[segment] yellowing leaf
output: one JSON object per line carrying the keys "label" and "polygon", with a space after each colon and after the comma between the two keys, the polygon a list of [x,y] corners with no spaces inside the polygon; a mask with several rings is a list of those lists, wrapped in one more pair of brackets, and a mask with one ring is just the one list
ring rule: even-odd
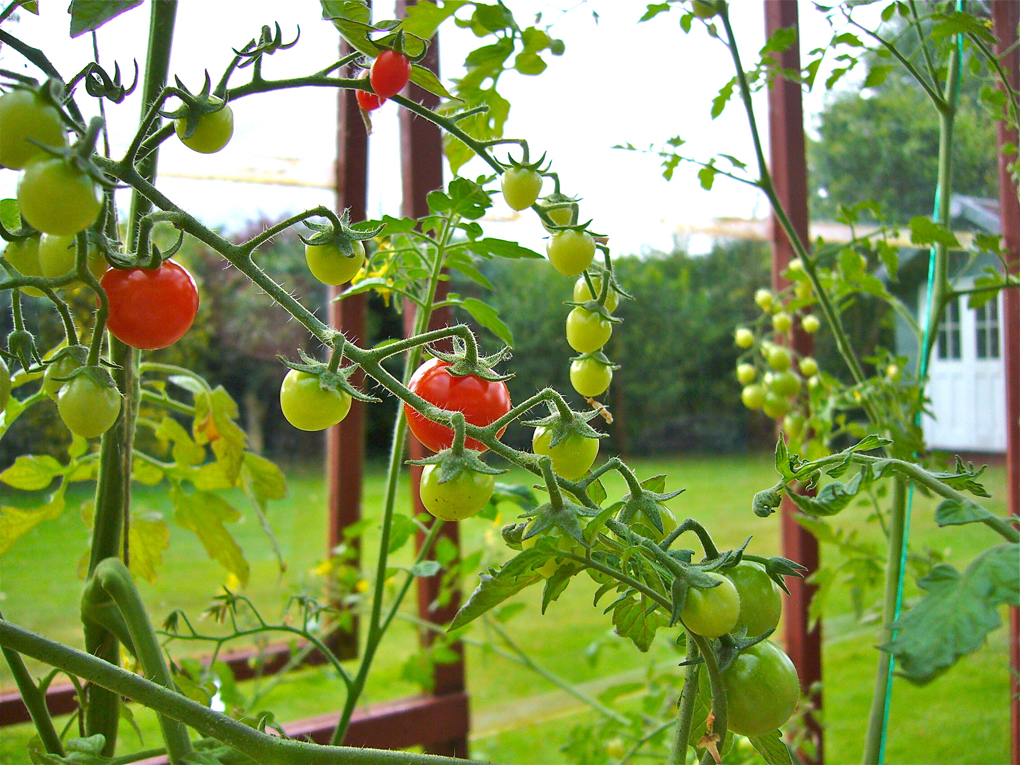
{"label": "yellowing leaf", "polygon": [[132,573],[151,583],[155,583],[157,576],[156,568],[162,563],[162,552],[169,547],[170,530],[166,523],[158,517],[151,519],[133,516],[131,520],[129,535],[129,566]]}
{"label": "yellowing leaf", "polygon": [[202,492],[187,494],[176,488],[171,492],[175,508],[175,522],[183,528],[194,532],[199,538],[210,557],[217,561],[236,576],[242,585],[246,585],[249,577],[250,570],[241,550],[223,524],[227,522],[236,522],[241,515],[223,499],[213,494]]}
{"label": "yellowing leaf", "polygon": [[7,551],[14,543],[18,539],[42,522],[56,518],[63,512],[65,506],[63,493],[59,491],[49,503],[32,509],[27,509],[12,507],[3,507],[0,511],[0,554]]}

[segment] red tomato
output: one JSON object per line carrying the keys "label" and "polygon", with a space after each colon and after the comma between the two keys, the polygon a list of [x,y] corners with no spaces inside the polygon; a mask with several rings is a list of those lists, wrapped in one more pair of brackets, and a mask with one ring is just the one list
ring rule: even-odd
{"label": "red tomato", "polygon": [[109,315],[106,326],[113,336],[128,345],[143,350],[159,349],[171,345],[184,335],[193,323],[199,304],[198,290],[194,280],[189,272],[177,263],[168,260],[155,270],[136,268],[120,270],[111,268],[100,282],[109,299]]}
{"label": "red tomato", "polygon": [[409,80],[412,66],[410,60],[402,54],[392,50],[383,50],[373,62],[370,71],[370,79],[373,89],[380,98],[388,98],[397,94],[405,87]]}
{"label": "red tomato", "polygon": [[379,108],[387,100],[367,91],[359,90],[356,93],[356,98],[361,110],[366,111],[372,111]]}
{"label": "red tomato", "polygon": [[[483,427],[497,420],[512,408],[506,383],[487,381],[472,375],[454,377],[447,372],[448,362],[435,358],[424,363],[416,370],[409,383],[409,389],[427,401],[443,409],[462,412],[467,422],[473,425]],[[424,446],[434,452],[450,447],[453,441],[453,430],[445,426],[432,422],[405,403],[405,413],[410,431]],[[474,439],[467,437],[465,444],[467,448],[484,452],[488,447]]]}

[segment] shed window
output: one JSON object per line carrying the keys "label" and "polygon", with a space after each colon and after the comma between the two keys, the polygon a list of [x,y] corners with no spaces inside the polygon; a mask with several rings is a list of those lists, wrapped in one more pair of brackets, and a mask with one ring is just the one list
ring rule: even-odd
{"label": "shed window", "polygon": [[947,305],[943,321],[938,332],[937,343],[937,358],[944,360],[961,360],[961,344],[960,307],[959,298],[953,298]]}
{"label": "shed window", "polygon": [[975,324],[977,359],[1000,359],[1000,333],[998,300],[994,299],[975,309]]}

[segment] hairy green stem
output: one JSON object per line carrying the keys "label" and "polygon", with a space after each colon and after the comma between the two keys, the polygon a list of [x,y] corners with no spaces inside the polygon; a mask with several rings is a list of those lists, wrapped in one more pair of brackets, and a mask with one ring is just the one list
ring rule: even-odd
{"label": "hairy green stem", "polygon": [[[905,541],[904,535],[906,519],[906,490],[904,478],[897,476],[894,480],[893,502],[889,518],[885,588],[883,604],[883,622],[881,643],[885,644],[892,639],[892,626],[895,616],[899,580],[902,563],[901,549]],[[869,713],[864,752],[862,761],[863,765],[878,765],[883,758],[886,730],[886,716],[892,656],[888,651],[879,651],[879,661],[872,701]]]}
{"label": "hairy green stem", "polygon": [[667,765],[682,765],[686,763],[693,718],[698,692],[698,680],[700,672],[700,663],[695,663],[700,656],[696,642],[688,641],[687,659],[688,663],[685,668],[685,681],[680,695],[678,716],[676,732],[667,761]]}
{"label": "hairy green stem", "polygon": [[[64,750],[59,736],[55,729],[43,694],[31,676],[21,656],[16,650],[3,646],[2,652],[18,688],[22,700],[39,735],[46,752],[60,757],[64,757]],[[5,619],[0,612],[0,622]]]}

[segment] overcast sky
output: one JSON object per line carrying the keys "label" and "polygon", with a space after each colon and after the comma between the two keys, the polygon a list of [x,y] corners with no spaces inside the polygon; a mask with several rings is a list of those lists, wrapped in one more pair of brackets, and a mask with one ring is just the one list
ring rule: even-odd
{"label": "overcast sky", "polygon": [[[548,152],[566,192],[582,196],[582,218],[594,218],[593,230],[607,234],[618,253],[669,248],[676,226],[722,216],[749,217],[766,215],[765,204],[744,186],[721,180],[711,193],[701,190],[690,166],[666,183],[654,156],[611,148],[626,141],[642,148],[678,135],[688,139],[688,153],[704,159],[719,151],[752,160],[747,124],[735,100],[717,121],[709,118],[711,99],[733,73],[726,50],[699,28],[684,36],[675,12],[638,25],[645,3],[602,0],[568,4],[566,12],[540,0],[515,0],[510,4],[522,25],[542,10],[544,22],[556,22],[551,34],[567,43],[563,57],[546,56],[550,67],[539,77],[506,74],[499,87],[513,105],[506,135],[526,137],[534,153]],[[330,186],[334,158],[336,99],[331,91],[309,89],[243,99],[235,103],[235,135],[226,149],[215,155],[197,155],[170,139],[160,154],[161,189],[207,223],[235,230],[251,219],[279,217],[320,204],[332,204]],[[216,81],[236,49],[258,34],[261,26],[278,20],[288,40],[301,28],[299,45],[268,58],[263,68],[268,78],[309,73],[335,60],[339,37],[314,0],[298,0],[285,5],[267,0],[180,0],[171,71],[193,90],[200,88],[206,67]],[[22,12],[20,24],[7,26],[11,32],[44,49],[66,79],[92,59],[90,36],[68,39],[67,1],[43,0],[40,18]],[[395,103],[377,112],[371,146],[370,216],[399,213],[399,169]],[[148,6],[129,11],[103,27],[98,35],[101,62],[112,71],[114,60],[131,75],[133,58],[143,64],[148,22]],[[748,67],[763,42],[763,12],[761,0],[737,0],[732,14]],[[450,27],[441,40],[441,76],[456,77],[465,54],[479,43],[470,33]],[[138,98],[108,110],[113,146],[126,146],[138,117]],[[533,214],[519,222],[492,224],[493,235],[516,238],[539,250],[545,234]],[[826,41],[828,24],[806,3],[801,3],[803,51]],[[17,53],[0,49],[0,67],[36,74]],[[275,177],[282,181],[273,185],[190,179],[186,177]],[[0,197],[14,196],[14,172],[0,170]],[[94,110],[95,101],[79,91],[78,103]],[[809,112],[820,108],[821,94],[808,99]],[[511,216],[509,209],[495,210],[495,218]]]}

